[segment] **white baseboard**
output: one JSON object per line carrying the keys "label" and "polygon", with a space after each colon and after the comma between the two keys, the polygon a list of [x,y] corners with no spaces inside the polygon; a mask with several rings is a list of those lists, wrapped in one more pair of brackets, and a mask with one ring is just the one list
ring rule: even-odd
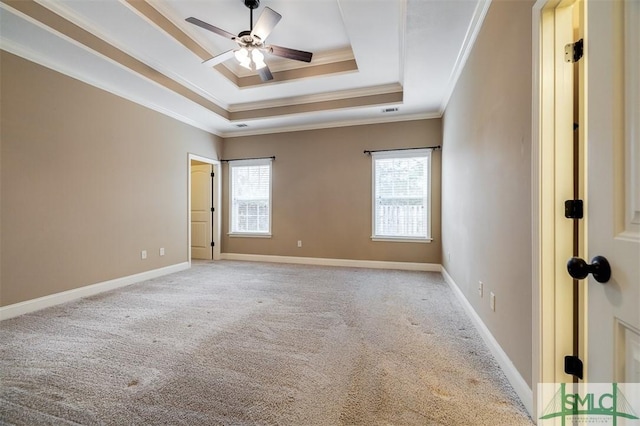
{"label": "white baseboard", "polygon": [[442,268],[440,264],[410,262],[399,262],[383,261],[361,260],[339,259],[306,257],[286,256],[263,255],[228,253],[221,253],[221,260],[233,260],[262,262],[296,264],[327,266],[384,269],[406,270],[417,271],[440,272]]}
{"label": "white baseboard", "polygon": [[181,271],[190,268],[190,262],[184,262],[165,267],[115,279],[49,295],[34,299],[2,307],[0,307],[0,320],[4,320],[67,302],[97,294],[129,285],[146,280]]}
{"label": "white baseboard", "polygon": [[504,372],[507,378],[532,418],[535,418],[533,410],[533,392],[497,341],[459,288],[444,267],[442,267],[442,274],[445,280],[461,303],[463,307],[476,327],[476,328]]}

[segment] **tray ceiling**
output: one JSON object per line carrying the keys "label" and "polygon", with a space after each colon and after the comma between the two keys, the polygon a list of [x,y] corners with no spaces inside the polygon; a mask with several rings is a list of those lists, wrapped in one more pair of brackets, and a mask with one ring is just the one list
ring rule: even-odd
{"label": "tray ceiling", "polygon": [[260,7],[254,11],[254,24],[266,5],[281,14],[282,18],[268,37],[267,43],[312,52],[313,61],[306,63],[266,54],[265,59],[275,79],[263,83],[256,73],[240,67],[234,57],[214,67],[203,66],[202,61],[237,47],[233,41],[186,22],[187,17],[193,16],[234,34],[250,29],[249,10],[238,0],[0,0],[0,48],[224,137],[284,131],[425,118],[441,116],[491,0],[262,0]]}

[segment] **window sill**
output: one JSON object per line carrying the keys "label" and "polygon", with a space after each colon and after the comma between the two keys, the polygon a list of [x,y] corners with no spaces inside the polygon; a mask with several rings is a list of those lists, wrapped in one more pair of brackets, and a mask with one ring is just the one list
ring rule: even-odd
{"label": "window sill", "polygon": [[228,233],[227,235],[230,237],[237,238],[235,237],[244,238],[272,238],[272,234],[270,233]]}
{"label": "window sill", "polygon": [[383,242],[391,242],[414,243],[430,243],[434,240],[431,238],[420,238],[398,237],[392,237],[372,236],[371,239],[372,241]]}

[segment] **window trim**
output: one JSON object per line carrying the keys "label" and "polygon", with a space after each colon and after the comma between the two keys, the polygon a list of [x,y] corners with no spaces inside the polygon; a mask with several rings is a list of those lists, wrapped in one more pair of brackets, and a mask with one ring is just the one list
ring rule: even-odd
{"label": "window trim", "polygon": [[[427,148],[428,149],[394,150],[371,152],[372,161],[371,188],[372,199],[371,208],[372,227],[371,240],[378,242],[399,242],[422,243],[429,243],[433,241],[431,230],[432,212],[431,208],[432,182],[432,153],[433,149]],[[428,176],[426,204],[427,215],[426,228],[426,237],[392,236],[380,235],[376,235],[376,160],[388,158],[412,158],[415,157],[426,157],[427,165],[427,172]]]}
{"label": "window trim", "polygon": [[[228,162],[229,192],[229,220],[228,222],[229,232],[226,234],[230,237],[253,238],[272,238],[272,191],[273,175],[272,158],[266,158],[264,159],[238,160]],[[268,232],[240,232],[232,230],[233,222],[233,168],[236,167],[259,166],[263,166],[268,164],[269,168],[269,200],[268,207],[269,217]]]}

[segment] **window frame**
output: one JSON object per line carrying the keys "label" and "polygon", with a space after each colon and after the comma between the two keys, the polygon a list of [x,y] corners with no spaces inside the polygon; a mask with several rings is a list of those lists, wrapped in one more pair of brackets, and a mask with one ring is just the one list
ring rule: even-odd
{"label": "window frame", "polygon": [[[424,243],[428,243],[432,242],[431,226],[432,216],[431,206],[432,184],[432,149],[406,149],[402,150],[394,150],[371,152],[372,162],[372,172],[371,176],[372,196],[371,212],[372,224],[372,231],[371,240],[376,241],[399,242]],[[410,158],[416,157],[426,157],[427,178],[426,191],[427,189],[425,210],[426,220],[425,226],[426,228],[426,236],[422,237],[380,235],[376,234],[376,160],[383,159]]]}
{"label": "window frame", "polygon": [[[272,191],[273,175],[272,158],[267,158],[265,159],[238,160],[230,161],[228,164],[229,190],[229,219],[228,224],[229,230],[228,235],[231,237],[267,238],[272,238]],[[245,232],[241,231],[236,231],[233,229],[234,221],[233,183],[233,169],[236,167],[241,167],[264,166],[269,165],[269,184],[268,213],[269,217],[268,224],[268,230],[264,232],[249,231]]]}

